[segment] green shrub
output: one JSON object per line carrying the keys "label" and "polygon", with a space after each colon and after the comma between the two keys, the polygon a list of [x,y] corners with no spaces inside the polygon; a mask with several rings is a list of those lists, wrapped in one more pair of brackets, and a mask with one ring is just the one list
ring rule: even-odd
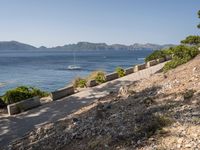
{"label": "green shrub", "polygon": [[116,69],[116,73],[117,72],[119,77],[121,77],[125,76],[125,70],[123,68],[119,67],[117,67]]}
{"label": "green shrub", "polygon": [[165,58],[166,53],[165,55],[164,51],[160,50],[157,50],[155,51],[145,58],[145,62],[146,62],[157,59],[161,58]]}
{"label": "green shrub", "polygon": [[104,83],[106,81],[105,74],[104,72],[98,72],[96,77],[95,78],[96,82],[99,84]]}
{"label": "green shrub", "polygon": [[73,81],[73,86],[76,88],[82,88],[86,87],[86,81],[87,83],[86,79],[85,79],[78,77]]}
{"label": "green shrub", "polygon": [[91,73],[90,73],[88,77],[87,76],[87,81],[91,80],[95,80],[98,84],[104,83],[105,81],[105,72],[101,71],[95,71]]}
{"label": "green shrub", "polygon": [[191,36],[186,37],[186,39],[182,40],[181,43],[184,44],[195,45],[199,45],[200,43],[200,36],[196,35],[198,36],[194,35],[189,35]]}
{"label": "green shrub", "polygon": [[173,69],[182,64],[186,62],[187,61],[185,61],[182,59],[178,58],[174,58],[173,60],[172,58],[172,61],[166,63],[163,68],[163,71],[166,72],[171,69]]}
{"label": "green shrub", "polygon": [[5,95],[2,96],[2,99],[7,105],[10,104],[21,101],[26,99],[31,98],[35,96],[44,97],[49,95],[49,93],[42,91],[39,89],[33,87],[21,86],[19,87],[18,87],[14,89],[12,89],[6,92]]}
{"label": "green shrub", "polygon": [[165,64],[164,69],[163,67],[164,72],[166,72],[171,69],[176,68],[178,66],[187,62],[193,58],[197,55],[199,54],[199,50],[195,47],[190,47],[182,45],[180,45],[178,46],[173,48],[173,53],[174,57],[173,57],[172,61],[169,62]]}

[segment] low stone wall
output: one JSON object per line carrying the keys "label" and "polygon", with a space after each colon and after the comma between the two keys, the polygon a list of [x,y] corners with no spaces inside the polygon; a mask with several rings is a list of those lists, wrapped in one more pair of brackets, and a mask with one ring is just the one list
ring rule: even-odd
{"label": "low stone wall", "polygon": [[138,64],[140,65],[135,65],[134,68],[134,72],[136,72],[142,70],[146,68],[146,64]]}
{"label": "low stone wall", "polygon": [[96,83],[96,80],[91,80],[87,82],[86,86],[89,87],[93,87],[99,84]]}
{"label": "low stone wall", "polygon": [[74,87],[73,86],[69,86],[61,89],[59,89],[51,93],[51,96],[53,100],[57,100],[70,95],[74,94]]}
{"label": "low stone wall", "polygon": [[40,100],[40,98],[38,97],[35,97],[25,100],[12,104],[11,104],[7,106],[8,114],[11,115],[17,114],[23,112],[27,110],[41,105]]}
{"label": "low stone wall", "polygon": [[165,61],[165,58],[160,58],[156,60],[158,61],[156,62],[161,63]]}
{"label": "low stone wall", "polygon": [[118,78],[118,73],[116,72],[111,73],[106,75],[106,81],[110,81]]}
{"label": "low stone wall", "polygon": [[157,60],[151,60],[153,61],[148,61],[146,64],[147,69],[148,68],[157,64],[158,64]]}
{"label": "low stone wall", "polygon": [[166,62],[167,61],[172,59],[172,56],[169,55],[165,57]]}
{"label": "low stone wall", "polygon": [[132,67],[125,69],[125,73],[126,75],[130,74],[134,72],[134,68]]}

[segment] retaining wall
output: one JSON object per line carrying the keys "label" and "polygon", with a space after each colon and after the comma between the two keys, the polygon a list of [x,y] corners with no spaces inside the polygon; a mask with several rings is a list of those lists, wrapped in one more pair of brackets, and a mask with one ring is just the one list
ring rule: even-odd
{"label": "retaining wall", "polygon": [[91,80],[87,82],[86,86],[89,87],[93,87],[99,84],[96,83],[96,80]]}
{"label": "retaining wall", "polygon": [[23,112],[27,110],[41,105],[40,100],[40,98],[38,97],[35,97],[25,100],[12,104],[11,104],[7,106],[8,114],[11,115],[17,114]]}
{"label": "retaining wall", "polygon": [[51,96],[53,100],[61,99],[61,98],[74,94],[74,87],[72,86],[67,86],[69,87],[62,88],[55,91],[51,93]]}
{"label": "retaining wall", "polygon": [[172,57],[173,56],[169,55],[165,57],[166,62],[167,61],[172,59]]}
{"label": "retaining wall", "polygon": [[153,61],[148,61],[146,64],[147,69],[148,68],[157,64],[158,64],[157,60],[151,60]]}
{"label": "retaining wall", "polygon": [[134,72],[136,72],[142,70],[146,68],[146,64],[138,64],[140,65],[135,65],[134,68]]}
{"label": "retaining wall", "polygon": [[130,68],[125,69],[125,73],[126,75],[130,74],[134,72],[134,67],[130,67]]}
{"label": "retaining wall", "polygon": [[118,73],[116,72],[111,73],[106,75],[106,81],[110,81],[118,78]]}
{"label": "retaining wall", "polygon": [[165,61],[165,58],[160,58],[156,60],[158,61],[156,62],[161,63]]}

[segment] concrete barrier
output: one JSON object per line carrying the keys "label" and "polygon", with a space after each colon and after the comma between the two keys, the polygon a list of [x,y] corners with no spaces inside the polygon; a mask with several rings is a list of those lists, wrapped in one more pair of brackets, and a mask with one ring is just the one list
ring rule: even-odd
{"label": "concrete barrier", "polygon": [[59,89],[51,93],[51,96],[53,100],[61,99],[61,98],[74,94],[74,87],[72,86],[67,86],[69,87],[65,87],[61,89]]}
{"label": "concrete barrier", "polygon": [[96,80],[91,80],[87,82],[86,85],[88,87],[93,87],[99,84],[96,83]]}
{"label": "concrete barrier", "polygon": [[138,64],[140,65],[135,65],[134,68],[134,72],[136,72],[140,70],[142,70],[146,68],[146,64]]}
{"label": "concrete barrier", "polygon": [[134,72],[134,68],[132,67],[125,69],[125,73],[126,75],[130,74]]}
{"label": "concrete barrier", "polygon": [[169,55],[165,57],[166,62],[167,61],[172,59],[172,57],[173,56]]}
{"label": "concrete barrier", "polygon": [[11,115],[17,114],[23,112],[27,110],[41,105],[40,98],[38,97],[35,97],[25,100],[12,104],[11,104],[7,106],[8,114]]}
{"label": "concrete barrier", "polygon": [[147,69],[148,68],[157,64],[158,64],[157,60],[151,60],[153,61],[148,61],[146,64]]}
{"label": "concrete barrier", "polygon": [[158,61],[156,62],[161,63],[165,61],[165,58],[160,58],[156,60]]}
{"label": "concrete barrier", "polygon": [[118,78],[118,73],[116,72],[111,73],[106,75],[106,81],[110,81]]}

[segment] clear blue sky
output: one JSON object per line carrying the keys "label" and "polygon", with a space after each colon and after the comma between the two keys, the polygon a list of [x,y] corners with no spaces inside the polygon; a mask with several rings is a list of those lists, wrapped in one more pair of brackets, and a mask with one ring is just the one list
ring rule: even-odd
{"label": "clear blue sky", "polygon": [[176,44],[185,37],[190,34],[198,35],[200,31],[195,27],[200,21],[197,17],[197,12],[200,8],[200,0],[0,0],[0,41],[7,41],[14,40],[38,46],[44,45],[49,46],[62,45],[70,43],[75,43],[79,41],[101,42],[105,42],[109,44],[119,43],[123,44],[142,43],[155,43],[160,44],[171,43]]}

